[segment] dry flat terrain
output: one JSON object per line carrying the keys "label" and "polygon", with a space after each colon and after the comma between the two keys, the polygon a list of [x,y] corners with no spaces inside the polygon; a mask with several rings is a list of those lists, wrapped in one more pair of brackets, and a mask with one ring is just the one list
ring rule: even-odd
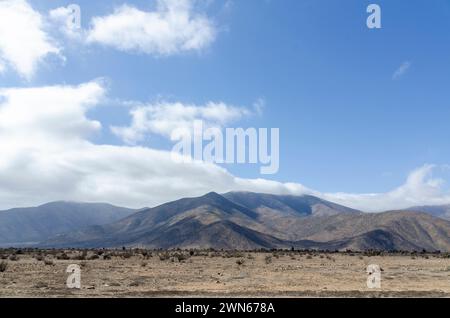
{"label": "dry flat terrain", "polygon": [[[139,250],[131,251],[66,251],[0,250],[0,297],[116,297],[225,296],[243,296],[306,297],[316,296],[327,297],[450,297],[450,259],[448,254],[428,254],[388,255],[343,253],[293,252],[280,251],[263,253],[251,252],[177,251],[168,252]],[[382,269],[382,288],[378,290],[369,290],[366,285],[367,276],[366,267],[370,264],[378,264]],[[66,287],[67,274],[66,269],[69,264],[78,264],[81,268],[81,290],[71,290]]]}

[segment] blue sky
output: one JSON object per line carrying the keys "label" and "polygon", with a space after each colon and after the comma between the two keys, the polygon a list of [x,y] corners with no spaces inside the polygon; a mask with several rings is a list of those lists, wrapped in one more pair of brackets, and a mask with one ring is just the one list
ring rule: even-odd
{"label": "blue sky", "polygon": [[[89,139],[96,144],[123,145],[123,141],[108,130],[108,126],[127,126],[131,120],[129,110],[121,104],[125,101],[148,103],[163,101],[202,105],[212,101],[250,108],[259,100],[264,100],[263,114],[242,118],[231,126],[280,128],[280,172],[263,178],[285,183],[298,183],[325,193],[384,193],[402,185],[410,172],[426,164],[447,165],[450,161],[450,126],[448,122],[450,118],[450,3],[445,0],[426,1],[420,0],[407,1],[267,0],[224,1],[216,0],[197,3],[195,10],[210,20],[216,32],[213,40],[199,49],[165,55],[119,50],[97,43],[85,45],[76,40],[66,38],[55,28],[50,27],[46,32],[61,44],[61,56],[47,56],[31,78],[26,79],[11,68],[0,74],[0,87],[38,87],[58,85],[79,85],[102,77],[109,89],[100,106],[89,110],[88,117],[101,121],[103,128]],[[142,11],[155,11],[155,1],[77,1],[81,8],[83,30],[92,27],[92,17],[108,15],[125,3]],[[382,10],[382,30],[369,30],[366,25],[366,7],[371,3],[378,3]],[[73,1],[33,1],[27,2],[45,18],[52,9],[69,6]],[[226,165],[226,169],[235,176],[252,179],[261,177],[257,166]],[[161,136],[149,135],[139,144],[145,147],[168,150],[173,143]]]}

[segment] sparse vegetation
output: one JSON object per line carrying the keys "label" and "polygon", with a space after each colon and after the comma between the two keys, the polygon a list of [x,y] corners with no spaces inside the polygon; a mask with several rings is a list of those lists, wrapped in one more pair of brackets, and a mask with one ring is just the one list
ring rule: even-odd
{"label": "sparse vegetation", "polygon": [[[254,295],[268,290],[283,293],[284,286],[290,286],[294,291],[309,292],[318,285],[321,290],[314,290],[315,295],[327,295],[322,287],[329,282],[330,276],[336,282],[342,281],[340,276],[351,271],[360,273],[351,277],[345,282],[353,292],[364,293],[358,286],[366,286],[359,280],[365,278],[364,274],[367,264],[380,264],[388,274],[383,274],[397,292],[402,288],[402,279],[409,291],[415,290],[408,275],[408,283],[402,274],[406,265],[412,268],[410,274],[419,273],[426,276],[431,283],[427,285],[422,279],[415,285],[420,295],[433,292],[438,288],[446,293],[440,296],[450,296],[450,289],[442,284],[448,276],[450,269],[449,253],[414,253],[394,251],[386,252],[371,251],[367,252],[350,251],[338,252],[307,250],[271,250],[243,251],[179,249],[175,250],[115,249],[106,250],[100,249],[78,250],[74,249],[58,250],[23,249],[19,252],[14,249],[0,249],[0,256],[6,255],[6,259],[0,262],[0,272],[7,272],[0,277],[8,287],[8,280],[17,282],[14,288],[22,288],[19,294],[41,296],[56,292],[49,287],[65,284],[63,270],[72,262],[81,266],[84,284],[82,295],[103,295],[112,291],[118,295],[132,295],[143,290],[162,290],[169,284],[179,291],[199,291],[198,286],[204,286],[205,290],[198,293],[207,293],[210,288],[226,293],[231,292],[241,293],[250,292]],[[40,273],[31,280],[29,275],[20,275],[23,269]],[[332,287],[336,292],[349,291],[338,284]],[[8,258],[13,255],[21,260],[17,266]],[[8,290],[0,286],[0,294],[9,295]],[[315,280],[314,288],[308,285],[309,280]],[[378,255],[376,259],[369,260],[368,255]],[[260,280],[262,271],[265,279]],[[75,261],[81,257],[83,261]],[[66,262],[66,256],[71,260]],[[379,263],[379,257],[384,257]]]}
{"label": "sparse vegetation", "polygon": [[64,252],[60,253],[55,257],[59,260],[68,260],[71,258]]}
{"label": "sparse vegetation", "polygon": [[101,257],[97,254],[93,254],[89,256],[88,259],[89,260],[96,260],[100,258]]}
{"label": "sparse vegetation", "polygon": [[124,252],[126,253],[122,253],[121,256],[123,259],[128,259],[132,257],[133,256],[133,252]]}
{"label": "sparse vegetation", "polygon": [[54,265],[54,261],[51,259],[44,259],[44,264],[47,266],[52,266]]}
{"label": "sparse vegetation", "polygon": [[87,251],[85,250],[84,249],[81,253],[73,257],[75,258],[72,259],[77,260],[86,260],[87,258]]}
{"label": "sparse vegetation", "polygon": [[237,265],[240,266],[244,265],[245,264],[245,260],[243,259],[238,259],[236,262]]}
{"label": "sparse vegetation", "polygon": [[177,253],[173,256],[179,261],[177,262],[184,262],[191,257],[187,254]]}
{"label": "sparse vegetation", "polygon": [[4,272],[6,271],[8,267],[8,263],[4,261],[0,262],[0,272]]}
{"label": "sparse vegetation", "polygon": [[170,259],[171,257],[171,255],[167,252],[162,253],[158,254],[160,260],[162,261],[166,261]]}
{"label": "sparse vegetation", "polygon": [[48,288],[48,284],[43,282],[39,282],[35,284],[34,287],[35,288],[39,289],[44,288]]}

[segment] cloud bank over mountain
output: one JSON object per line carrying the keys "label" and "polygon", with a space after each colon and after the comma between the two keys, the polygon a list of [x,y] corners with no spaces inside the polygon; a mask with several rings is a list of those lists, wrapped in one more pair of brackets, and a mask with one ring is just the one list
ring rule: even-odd
{"label": "cloud bank over mountain", "polygon": [[[367,211],[377,211],[421,205],[450,203],[450,194],[444,190],[443,180],[433,177],[432,173],[436,166],[426,165],[415,170],[408,177],[404,185],[385,193],[362,194],[340,193],[323,193],[298,183],[284,183],[263,179],[246,179],[235,176],[222,167],[210,163],[198,162],[173,162],[170,152],[141,146],[98,144],[91,141],[91,137],[106,129],[98,119],[88,117],[87,113],[107,99],[108,91],[102,80],[96,80],[75,86],[62,85],[28,88],[9,88],[0,90],[0,150],[2,154],[0,161],[0,208],[34,205],[55,200],[100,201],[130,207],[152,206],[182,197],[201,195],[208,192],[248,191],[278,194],[310,194],[351,207]],[[199,108],[200,113],[206,110]]]}

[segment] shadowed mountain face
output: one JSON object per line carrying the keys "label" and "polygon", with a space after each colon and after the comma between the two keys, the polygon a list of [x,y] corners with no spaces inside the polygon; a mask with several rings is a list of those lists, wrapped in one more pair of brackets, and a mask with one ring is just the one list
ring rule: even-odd
{"label": "shadowed mountain face", "polygon": [[91,203],[58,202],[55,202],[36,207],[11,209],[4,211],[0,211],[0,246],[5,246],[20,245],[39,242],[59,234],[76,230],[93,225],[102,225],[111,223],[119,220],[135,212],[135,210],[117,207],[107,204]]}
{"label": "shadowed mountain face", "polygon": [[351,249],[356,250],[378,249],[383,250],[433,250],[450,251],[450,222],[424,213],[401,211],[397,211],[375,214],[365,214],[312,196],[280,196],[250,193],[230,193],[223,195],[211,193],[201,197],[183,199],[165,204],[155,208],[142,210],[119,221],[106,225],[92,227],[56,237],[41,244],[45,247],[112,247],[187,248],[243,249],[272,248],[307,248],[337,250]]}

